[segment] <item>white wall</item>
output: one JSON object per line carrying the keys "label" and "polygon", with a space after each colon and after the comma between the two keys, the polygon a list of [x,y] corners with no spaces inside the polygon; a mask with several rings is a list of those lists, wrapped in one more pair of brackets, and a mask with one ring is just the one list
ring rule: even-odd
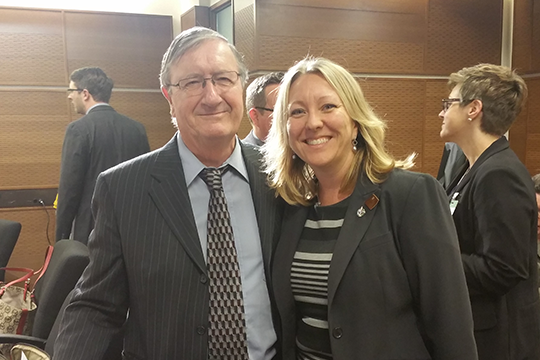
{"label": "white wall", "polygon": [[181,28],[180,24],[181,14],[195,5],[199,5],[199,0],[131,0],[127,1],[103,0],[96,0],[75,2],[71,0],[0,0],[0,6],[37,8],[40,9],[55,9],[76,10],[93,11],[116,12],[164,15],[171,15],[173,18],[173,27],[174,35],[178,34]]}

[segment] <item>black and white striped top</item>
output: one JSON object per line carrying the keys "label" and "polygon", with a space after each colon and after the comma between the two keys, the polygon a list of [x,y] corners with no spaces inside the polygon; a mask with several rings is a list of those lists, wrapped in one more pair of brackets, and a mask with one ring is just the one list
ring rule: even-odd
{"label": "black and white striped top", "polygon": [[319,206],[315,205],[310,209],[294,258],[291,270],[291,283],[297,311],[297,359],[332,359],[327,311],[328,307],[328,275],[333,254],[334,247],[341,229],[349,201],[348,198],[338,203],[330,206]]}

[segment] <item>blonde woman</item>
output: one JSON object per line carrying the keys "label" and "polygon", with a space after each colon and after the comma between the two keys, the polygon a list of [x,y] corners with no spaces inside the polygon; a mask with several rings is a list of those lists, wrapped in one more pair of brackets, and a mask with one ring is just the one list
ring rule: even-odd
{"label": "blonde woman", "polygon": [[386,152],[384,144],[385,125],[373,112],[352,75],[339,65],[322,58],[308,58],[288,70],[281,85],[274,113],[274,124],[263,150],[270,183],[289,205],[285,213],[282,233],[273,262],[273,287],[279,315],[283,359],[394,359],[476,359],[471,311],[455,232],[444,191],[433,177],[404,170],[412,166],[412,158],[397,162]]}

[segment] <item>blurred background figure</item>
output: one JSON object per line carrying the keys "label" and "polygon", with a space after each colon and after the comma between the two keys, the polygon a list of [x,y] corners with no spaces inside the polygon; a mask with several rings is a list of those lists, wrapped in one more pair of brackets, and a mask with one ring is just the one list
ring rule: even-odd
{"label": "blurred background figure", "polygon": [[443,140],[456,143],[463,151],[469,163],[447,189],[450,199],[450,207],[457,230],[473,313],[475,336],[480,360],[540,359],[540,302],[537,289],[537,209],[533,186],[529,173],[511,149],[504,135],[516,118],[527,95],[527,88],[522,78],[506,67],[487,64],[480,64],[451,74],[448,83],[451,90],[449,98],[443,100],[443,109],[439,115],[443,121],[440,135]]}
{"label": "blurred background figure", "polygon": [[284,222],[273,265],[273,287],[281,326],[283,359],[477,359],[472,329],[472,317],[457,239],[444,191],[434,177],[402,170],[412,166],[412,156],[404,161],[396,161],[384,150],[385,125],[373,112],[354,77],[341,66],[322,58],[308,58],[298,63],[287,72],[280,87],[271,131],[263,150],[270,184],[289,205],[284,214]]}
{"label": "blurred background figure", "polygon": [[437,179],[442,184],[445,189],[450,185],[455,178],[462,170],[464,166],[468,166],[466,164],[467,160],[463,152],[456,143],[448,142],[445,145],[438,172]]}
{"label": "blurred background figure", "polygon": [[260,146],[265,142],[272,124],[272,116],[276,100],[278,87],[283,77],[283,73],[279,72],[273,72],[257,78],[246,88],[246,107],[249,119],[252,125],[252,130],[242,141],[256,146]]}
{"label": "blurred background figure", "polygon": [[108,103],[110,99],[114,81],[101,69],[96,67],[79,68],[71,74],[68,95],[75,112],[84,116],[68,125],[63,144],[60,177],[57,201],[56,224],[56,240],[71,238],[86,244],[90,233],[95,226],[91,211],[91,201],[98,175],[102,172],[120,163],[150,151],[146,132],[143,125],[115,111]]}

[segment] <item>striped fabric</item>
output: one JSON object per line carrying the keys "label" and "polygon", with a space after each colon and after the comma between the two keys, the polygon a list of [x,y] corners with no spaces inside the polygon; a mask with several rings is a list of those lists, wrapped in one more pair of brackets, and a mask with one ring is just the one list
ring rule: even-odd
{"label": "striped fabric", "polygon": [[327,313],[328,307],[328,275],[333,254],[335,243],[338,237],[349,202],[347,198],[339,203],[329,206],[320,206],[314,205],[310,210],[294,258],[291,270],[291,284],[299,317],[297,328],[297,359],[332,359]]}

